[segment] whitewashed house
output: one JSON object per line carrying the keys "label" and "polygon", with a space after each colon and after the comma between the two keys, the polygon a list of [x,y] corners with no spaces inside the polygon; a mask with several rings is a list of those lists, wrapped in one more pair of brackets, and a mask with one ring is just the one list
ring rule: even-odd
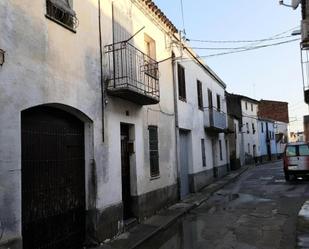
{"label": "whitewashed house", "polygon": [[[238,138],[238,145],[240,149],[240,153],[239,157],[241,166],[245,164],[252,163],[255,161],[257,161],[260,156],[260,145],[258,128],[258,107],[259,101],[253,99],[242,95],[232,94],[227,94],[228,101],[229,105],[228,109],[229,117],[233,118],[234,115],[238,120],[240,120],[238,130],[242,132],[236,136],[241,137],[240,142]],[[229,129],[234,129],[233,127],[229,127]]]}
{"label": "whitewashed house", "polygon": [[227,129],[227,114],[225,94],[226,85],[204,62],[197,58],[195,53],[185,44],[178,41],[177,46],[173,49],[175,58],[174,66],[175,84],[176,121],[177,129],[178,167],[180,178],[181,194],[182,198],[190,192],[196,192],[206,185],[213,181],[214,178],[223,176],[227,173],[229,166],[228,142],[225,133]]}
{"label": "whitewashed house", "polygon": [[241,98],[242,120],[243,128],[242,126],[242,131],[244,135],[243,137],[243,141],[245,154],[245,162],[248,163],[253,160],[257,161],[260,156],[260,148],[258,128],[258,106],[259,102],[258,101],[248,97],[242,96]]}
{"label": "whitewashed house", "polygon": [[258,128],[260,144],[260,162],[269,161],[277,159],[277,148],[276,144],[275,127],[275,121],[259,118],[258,123]]}
{"label": "whitewashed house", "polygon": [[0,115],[0,248],[33,249],[46,248],[50,245],[60,248],[81,248],[86,244],[97,244],[122,232],[126,225],[142,220],[192,192],[196,192],[217,177],[225,175],[229,169],[229,156],[227,130],[227,111],[225,93],[226,85],[209,67],[197,58],[195,53],[184,43],[180,41],[177,29],[152,0],[62,0],[22,1],[0,1],[0,52],[5,50],[5,62],[0,67],[0,103],[2,108]]}
{"label": "whitewashed house", "polygon": [[0,247],[32,249],[43,248],[53,243],[59,248],[81,248],[86,242],[97,243],[114,236],[123,229],[124,220],[141,219],[178,200],[176,156],[174,96],[171,46],[174,33],[178,31],[152,1],[65,0],[21,1],[0,1],[0,49],[5,50],[5,62],[0,68],[0,102],[2,109],[0,113]]}

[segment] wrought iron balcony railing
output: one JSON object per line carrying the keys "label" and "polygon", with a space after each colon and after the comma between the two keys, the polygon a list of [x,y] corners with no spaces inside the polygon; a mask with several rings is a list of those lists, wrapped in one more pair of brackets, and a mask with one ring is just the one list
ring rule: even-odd
{"label": "wrought iron balcony railing", "polygon": [[204,111],[204,123],[205,129],[215,133],[221,133],[226,131],[227,129],[227,116],[226,114],[222,112],[217,110],[217,109],[213,107],[211,108],[206,108]]}
{"label": "wrought iron balcony railing", "polygon": [[160,101],[159,80],[158,62],[154,60],[144,53],[126,41],[105,46],[108,57],[108,61],[110,73],[110,77],[108,81],[107,90],[110,95],[114,95],[141,105],[146,105],[155,104]]}

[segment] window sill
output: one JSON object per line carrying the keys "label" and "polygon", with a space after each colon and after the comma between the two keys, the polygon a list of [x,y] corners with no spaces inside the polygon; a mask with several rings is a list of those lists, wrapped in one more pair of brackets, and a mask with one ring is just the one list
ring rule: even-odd
{"label": "window sill", "polygon": [[70,27],[59,21],[51,16],[50,16],[47,14],[45,14],[45,17],[50,20],[60,25],[65,28],[74,33],[76,33],[76,30]]}
{"label": "window sill", "polygon": [[156,180],[160,178],[160,175],[156,175],[158,176],[152,176],[150,179],[150,181],[152,181]]}

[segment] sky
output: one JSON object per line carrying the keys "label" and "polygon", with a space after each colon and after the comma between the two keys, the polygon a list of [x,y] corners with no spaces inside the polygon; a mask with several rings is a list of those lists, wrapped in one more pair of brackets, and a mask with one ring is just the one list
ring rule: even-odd
{"label": "sky", "polygon": [[[279,5],[277,0],[228,0],[224,1],[206,0],[183,0],[184,18],[184,26],[182,21],[181,8],[181,0],[154,0],[158,7],[163,11],[179,30],[185,29],[187,39],[196,40],[252,40],[268,38],[283,32],[291,30],[281,36],[290,35],[293,28],[299,29],[301,17],[299,8],[295,10]],[[299,41],[291,43],[240,53],[205,58],[205,63],[212,68],[227,85],[227,91],[248,96],[257,99],[285,101],[289,103],[290,131],[303,131],[303,115],[308,115],[308,105],[304,104]],[[247,46],[247,44],[240,43],[226,44],[211,44],[190,41],[190,46],[195,47],[232,47]],[[201,56],[219,53],[224,51],[208,50],[195,50]],[[278,43],[282,40],[274,40],[267,43]],[[294,36],[283,40],[299,38]],[[286,4],[291,0],[285,0]]]}

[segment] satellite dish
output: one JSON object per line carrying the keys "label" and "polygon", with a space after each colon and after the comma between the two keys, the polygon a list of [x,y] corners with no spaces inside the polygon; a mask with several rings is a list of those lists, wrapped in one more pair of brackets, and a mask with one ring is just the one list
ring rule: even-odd
{"label": "satellite dish", "polygon": [[301,0],[292,0],[291,6],[292,4],[293,9],[297,9],[297,8],[301,2]]}

